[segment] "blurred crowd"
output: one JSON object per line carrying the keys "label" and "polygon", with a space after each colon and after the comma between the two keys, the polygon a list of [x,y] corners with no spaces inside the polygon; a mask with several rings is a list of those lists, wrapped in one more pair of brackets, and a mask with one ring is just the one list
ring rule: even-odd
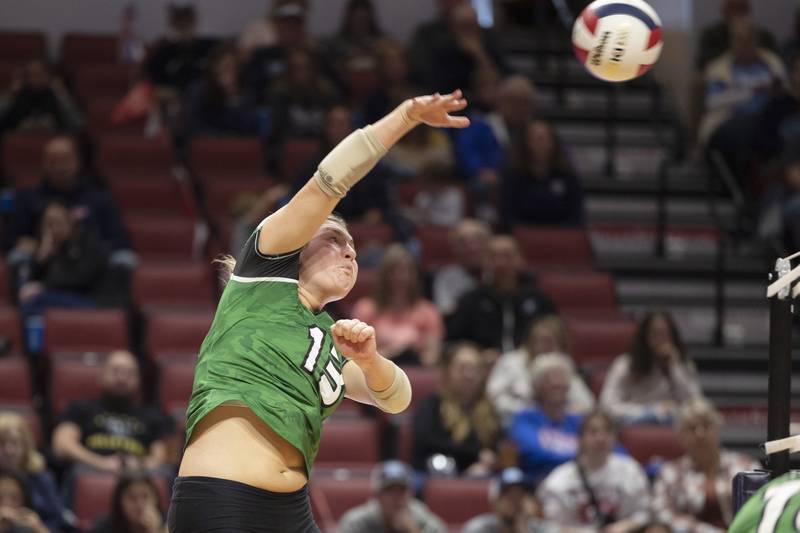
{"label": "blurred crowd", "polygon": [[[393,244],[359,247],[359,261],[372,278],[370,290],[333,309],[376,326],[379,352],[405,366],[438,371],[441,383],[415,402],[408,418],[413,435],[407,464],[394,460],[378,463],[371,474],[372,500],[342,516],[339,532],[446,531],[446,527],[420,499],[427,475],[492,479],[486,496],[491,511],[464,524],[464,532],[583,531],[623,532],[724,531],[731,520],[731,478],[736,472],[754,467],[754,460],[720,447],[721,414],[703,395],[696,369],[671,314],[657,309],[640,318],[628,349],[604,368],[589,368],[572,358],[572,343],[564,315],[530,269],[515,230],[531,226],[583,229],[587,220],[581,181],[553,124],[539,117],[535,81],[511,70],[495,31],[481,27],[469,1],[439,0],[437,17],[419,26],[407,44],[388,37],[371,0],[348,0],[337,33],[319,39],[307,30],[308,1],[276,0],[234,39],[223,40],[197,35],[199,13],[188,3],[167,7],[168,34],[144,47],[124,31],[119,40],[127,92],[111,110],[117,122],[137,124],[136,136],[164,140],[174,155],[177,178],[187,179],[195,217],[209,228],[208,251],[236,252],[254,226],[301,187],[327,152],[354,129],[376,120],[410,96],[461,88],[469,98],[471,127],[456,132],[419,128],[402,140],[338,207],[349,223],[388,226]],[[46,364],[38,328],[46,308],[88,309],[131,306],[131,276],[141,259],[97,155],[98,133],[92,126],[90,103],[68,67],[41,57],[22,65],[1,101],[0,130],[4,137],[22,133],[46,133],[39,177],[27,186],[6,168],[1,243],[9,267],[12,298],[25,324],[25,351],[37,372]],[[180,422],[151,404],[153,367],[135,354],[122,350],[104,356],[98,397],[70,404],[49,418],[49,440],[37,446],[29,422],[13,412],[0,413],[0,532],[76,530],[76,481],[85,470],[119,474],[106,516],[90,527],[96,532],[164,532],[164,498],[181,452]],[[800,10],[793,39],[781,47],[768,32],[751,21],[746,0],[724,0],[721,20],[701,32],[697,65],[702,84],[696,139],[710,157],[720,154],[751,198],[759,198],[760,230],[778,246],[798,248],[800,227],[795,191],[800,191],[800,102]],[[233,197],[217,217],[200,168],[190,168],[191,148],[196,139],[256,138],[263,151],[260,190]],[[676,452],[670,462],[641,460],[621,435],[636,426],[673,428]],[[420,228],[439,228],[453,259],[433,269],[421,269]],[[298,163],[287,165],[289,147],[298,140],[312,143]],[[509,18],[524,4],[508,2]]]}

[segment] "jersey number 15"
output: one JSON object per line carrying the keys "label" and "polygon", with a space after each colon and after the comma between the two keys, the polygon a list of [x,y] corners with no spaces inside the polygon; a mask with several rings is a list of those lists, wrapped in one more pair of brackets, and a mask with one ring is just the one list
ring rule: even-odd
{"label": "jersey number 15", "polygon": [[[334,405],[340,396],[344,383],[342,375],[334,363],[334,360],[338,362],[341,358],[332,344],[330,351],[331,359],[329,359],[318,382],[318,386],[323,405],[327,407]],[[316,326],[311,326],[309,329],[309,339],[311,343],[302,365],[303,369],[313,375],[324,341],[325,333],[322,329]]]}

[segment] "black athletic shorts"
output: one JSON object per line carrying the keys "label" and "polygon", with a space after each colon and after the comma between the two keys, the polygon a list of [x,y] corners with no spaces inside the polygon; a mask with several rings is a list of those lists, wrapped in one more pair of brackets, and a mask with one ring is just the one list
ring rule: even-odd
{"label": "black athletic shorts", "polygon": [[167,520],[170,533],[224,532],[229,533],[320,533],[312,516],[307,487],[292,493],[276,493],[234,481],[211,477],[191,476],[177,478],[174,483],[172,499]]}

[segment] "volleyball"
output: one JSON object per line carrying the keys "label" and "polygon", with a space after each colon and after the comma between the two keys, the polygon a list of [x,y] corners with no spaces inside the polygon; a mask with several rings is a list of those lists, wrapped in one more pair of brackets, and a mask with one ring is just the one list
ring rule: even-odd
{"label": "volleyball", "polygon": [[603,80],[613,82],[621,82],[630,80],[640,76],[649,70],[659,58],[663,44],[661,22],[655,10],[643,0],[597,0],[586,7],[574,23],[572,36],[573,50],[578,59],[592,75]]}

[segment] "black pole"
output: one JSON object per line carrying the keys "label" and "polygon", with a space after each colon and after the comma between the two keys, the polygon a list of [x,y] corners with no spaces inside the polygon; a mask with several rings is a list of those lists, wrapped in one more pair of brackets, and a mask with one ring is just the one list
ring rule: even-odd
{"label": "black pole", "polygon": [[[781,299],[778,294],[770,300],[770,312],[769,364],[768,398],[768,428],[767,441],[789,437],[791,388],[791,325],[792,307],[789,298]],[[789,467],[789,451],[769,455],[769,463],[772,479],[787,472]],[[778,278],[772,275],[773,280]]]}

